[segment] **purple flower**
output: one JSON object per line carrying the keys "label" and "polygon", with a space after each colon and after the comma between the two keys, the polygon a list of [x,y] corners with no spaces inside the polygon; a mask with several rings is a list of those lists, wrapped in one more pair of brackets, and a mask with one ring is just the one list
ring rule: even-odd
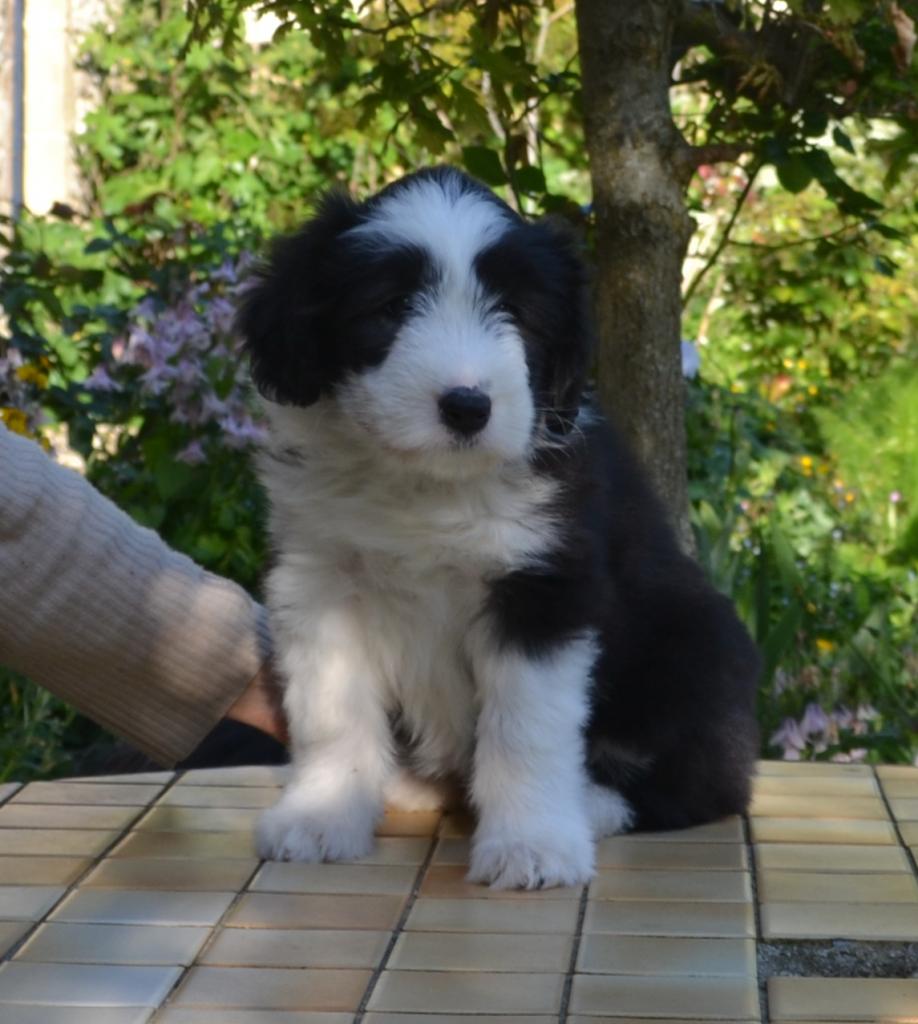
{"label": "purple flower", "polygon": [[177,460],[193,465],[197,465],[206,461],[206,455],[200,441],[196,439],[190,443],[176,455]]}
{"label": "purple flower", "polygon": [[823,736],[831,727],[830,719],[818,704],[809,703],[800,722],[801,732],[807,736]]}
{"label": "purple flower", "polygon": [[770,745],[783,748],[783,756],[785,760],[797,761],[801,759],[801,753],[806,749],[807,741],[798,724],[793,718],[786,718],[778,729],[774,732],[769,741]]}
{"label": "purple flower", "polygon": [[104,365],[100,364],[94,370],[84,381],[83,385],[86,389],[95,391],[106,392],[116,391],[120,390],[121,385],[110,376]]}

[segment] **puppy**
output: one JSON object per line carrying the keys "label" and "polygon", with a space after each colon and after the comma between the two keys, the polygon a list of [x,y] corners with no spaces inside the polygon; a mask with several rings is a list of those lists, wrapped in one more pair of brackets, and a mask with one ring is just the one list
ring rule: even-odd
{"label": "puppy", "polygon": [[754,705],[758,655],[731,607],[679,549],[659,507],[622,443],[582,394],[593,346],[585,274],[571,241],[549,224],[525,222],[491,192],[452,168],[435,168],[409,175],[362,204],[333,194],[297,233],[277,241],[247,296],[238,318],[272,430],[259,469],[270,498],[276,562],[266,582],[293,750],[293,779],[258,827],[258,849],[264,857],[303,861],[355,859],[369,853],[385,800],[426,807],[424,781],[460,780],[477,815],[469,878],[503,888],[580,884],[593,875],[595,838],[633,828],[676,829],[744,810],[757,744]]}

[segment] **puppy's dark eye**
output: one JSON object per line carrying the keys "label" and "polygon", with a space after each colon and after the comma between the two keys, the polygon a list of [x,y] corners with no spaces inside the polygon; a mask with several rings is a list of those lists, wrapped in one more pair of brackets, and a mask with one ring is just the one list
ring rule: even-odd
{"label": "puppy's dark eye", "polygon": [[381,307],[380,312],[387,317],[394,319],[401,319],[411,312],[413,305],[413,296],[407,293],[393,297],[389,300]]}

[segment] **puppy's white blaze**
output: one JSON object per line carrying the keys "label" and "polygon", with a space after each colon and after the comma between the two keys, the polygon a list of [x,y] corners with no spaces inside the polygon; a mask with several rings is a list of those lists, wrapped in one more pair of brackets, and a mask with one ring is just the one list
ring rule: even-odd
{"label": "puppy's white blaze", "polygon": [[588,816],[583,729],[587,719],[590,674],[597,655],[596,637],[577,638],[545,656],[536,658],[496,648],[487,634],[478,638],[474,659],[481,706],[478,718],[472,796],[481,819],[473,840],[470,878],[502,887],[533,887],[580,884],[591,877],[594,860],[593,830]]}
{"label": "puppy's white blaze", "polygon": [[453,448],[455,440],[440,420],[438,402],[441,394],[457,386],[479,387],[492,399],[491,416],[485,427],[473,440],[480,459],[489,455],[500,460],[524,458],[530,446],[535,412],[522,339],[514,329],[494,318],[483,320],[469,296],[448,295],[440,289],[404,324],[382,365],[354,376],[338,393],[342,408],[375,436],[394,448],[409,451]]}
{"label": "puppy's white blaze", "polygon": [[509,217],[495,202],[475,192],[465,191],[459,179],[446,178],[437,180],[416,180],[379,202],[368,221],[351,230],[350,235],[365,238],[369,244],[390,244],[395,241],[422,246],[436,255],[446,278],[465,278],[478,252],[496,242],[512,224]]}

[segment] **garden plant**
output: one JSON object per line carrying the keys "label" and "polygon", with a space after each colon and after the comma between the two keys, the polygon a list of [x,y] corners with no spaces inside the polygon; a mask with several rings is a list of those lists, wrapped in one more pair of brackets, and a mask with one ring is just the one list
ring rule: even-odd
{"label": "garden plant", "polygon": [[[482,2],[265,3],[276,30],[267,44],[247,42],[242,3],[123,0],[81,43],[80,65],[96,98],[74,143],[85,188],[82,203],[0,223],[5,258],[0,276],[0,413],[6,425],[73,461],[116,503],[208,568],[233,578],[257,594],[265,560],[263,501],[249,463],[263,428],[233,327],[234,304],[267,237],[296,225],[322,190],[334,184],[364,193],[426,162],[458,163],[527,214],[565,217],[580,232],[596,263],[601,354],[596,368],[599,396],[649,462],[662,466],[656,482],[716,584],[735,601],[765,656],[759,703],[765,756],[913,761],[918,757],[918,221],[918,99],[914,23],[904,5],[883,0],[667,2],[604,5],[609,23],[595,28],[596,3]],[[79,764],[88,746],[106,742],[97,729],[29,682],[0,672],[0,779],[59,775]],[[624,185],[628,147],[667,176],[649,210]],[[650,65],[648,131],[642,136],[621,112]],[[598,44],[617,25],[615,80],[590,47],[577,46],[580,35]],[[672,337],[681,322],[683,366]]]}

